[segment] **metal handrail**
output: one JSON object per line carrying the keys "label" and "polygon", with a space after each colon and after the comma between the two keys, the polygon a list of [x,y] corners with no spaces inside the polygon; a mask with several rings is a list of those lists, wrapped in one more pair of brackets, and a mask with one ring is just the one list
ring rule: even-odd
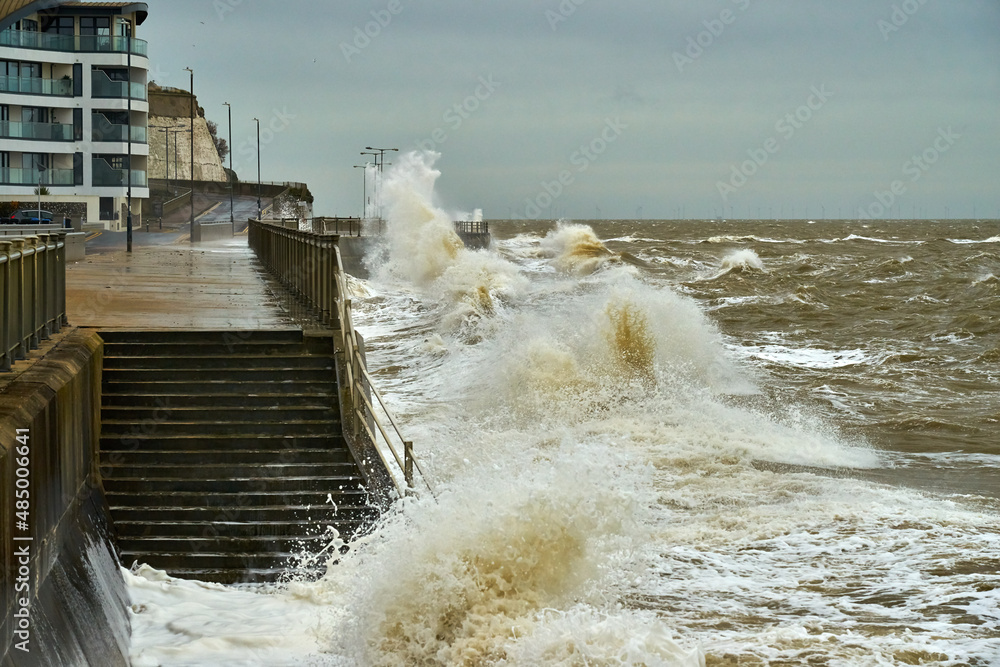
{"label": "metal handrail", "polygon": [[[354,329],[352,306],[339,245],[339,236],[325,235],[286,228],[281,221],[261,221],[250,219],[249,243],[265,267],[312,309],[314,318],[332,326],[336,349],[344,355],[343,371],[347,393],[346,414],[350,417],[351,429],[344,436],[374,449],[400,495],[415,491],[414,469],[419,473],[424,485],[433,496],[437,494],[413,451],[413,442],[405,439],[396,417],[388,407],[367,369],[360,334]],[[392,472],[392,467],[378,445],[379,433],[403,475],[403,484]],[[375,408],[376,401],[391,424],[391,429],[386,427]],[[402,444],[402,454],[394,440]]]}
{"label": "metal handrail", "polygon": [[0,372],[10,372],[13,362],[27,358],[28,351],[39,348],[41,341],[49,338],[68,323],[66,312],[66,256],[65,231],[54,231],[23,237],[0,237],[0,328]]}

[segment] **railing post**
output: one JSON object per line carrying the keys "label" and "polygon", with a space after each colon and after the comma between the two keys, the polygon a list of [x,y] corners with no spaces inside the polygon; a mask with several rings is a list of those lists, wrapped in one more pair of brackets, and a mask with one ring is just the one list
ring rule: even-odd
{"label": "railing post", "polygon": [[16,348],[12,353],[14,359],[25,359],[30,348],[26,345],[27,335],[27,314],[25,308],[25,291],[24,250],[25,242],[23,238],[16,238],[11,241],[12,247],[12,254],[17,254],[17,260],[11,260],[11,267],[8,277],[10,281],[11,307],[10,312],[11,318],[11,334],[10,343],[17,342]]}
{"label": "railing post", "polygon": [[404,477],[407,488],[411,490],[414,488],[413,473],[413,443],[410,441],[404,441]]}
{"label": "railing post", "polygon": [[59,232],[57,241],[56,262],[57,266],[56,281],[56,304],[57,320],[56,331],[60,330],[64,326],[69,326],[66,304],[66,246],[67,232]]}
{"label": "railing post", "polygon": [[12,364],[12,329],[14,322],[12,315],[12,287],[10,277],[12,261],[10,257],[10,251],[13,244],[6,240],[0,240],[0,260],[4,260],[0,264],[0,371],[10,371]]}
{"label": "railing post", "polygon": [[38,331],[38,312],[39,308],[38,299],[37,248],[38,238],[34,236],[24,237],[24,246],[21,252],[22,276],[22,306],[23,322],[22,335],[24,339],[22,347],[26,356],[30,350],[39,348]]}

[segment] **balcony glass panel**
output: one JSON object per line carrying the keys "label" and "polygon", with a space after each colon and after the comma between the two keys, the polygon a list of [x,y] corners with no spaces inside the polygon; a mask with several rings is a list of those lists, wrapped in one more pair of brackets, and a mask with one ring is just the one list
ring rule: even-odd
{"label": "balcony glass panel", "polygon": [[[93,179],[92,184],[96,187],[126,187],[126,175],[128,170],[122,169],[114,169],[106,160],[99,158],[92,159],[93,167]],[[132,187],[147,187],[147,172],[138,170],[132,170],[131,175],[131,183]]]}
{"label": "balcony glass panel", "polygon": [[34,169],[10,168],[0,168],[0,181],[5,185],[28,186],[36,186],[40,183],[44,185],[63,186],[72,186],[74,182],[74,169],[47,169],[40,172]]}
{"label": "balcony glass panel", "polygon": [[[0,32],[0,46],[68,52],[94,52],[127,53],[129,39],[122,36],[105,36],[83,35],[73,36],[8,29]],[[131,39],[131,54],[148,57],[148,43],[140,39]]]}
{"label": "balcony glass panel", "polygon": [[73,97],[73,82],[69,79],[52,79],[0,76],[0,92]]}
{"label": "balcony glass panel", "polygon": [[49,123],[27,123],[7,121],[0,121],[0,138],[15,139],[28,139],[52,141],[74,141],[74,129],[72,125]]}
{"label": "balcony glass panel", "polygon": [[[127,126],[123,125],[113,124],[103,114],[95,113],[92,116],[93,125],[92,134],[92,140],[96,142],[127,142]],[[147,129],[142,126],[131,126],[131,140],[135,143],[147,143]]]}
{"label": "balcony glass panel", "polygon": [[[112,81],[103,71],[97,70],[92,71],[92,97],[97,98],[103,98],[126,99],[126,92],[129,88],[129,83],[125,81]],[[131,83],[131,96],[133,100],[138,100],[145,101],[147,98],[145,84],[139,83]]]}

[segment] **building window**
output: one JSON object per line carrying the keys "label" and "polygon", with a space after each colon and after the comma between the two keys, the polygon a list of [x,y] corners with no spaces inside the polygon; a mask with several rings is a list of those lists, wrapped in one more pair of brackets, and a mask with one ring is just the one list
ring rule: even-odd
{"label": "building window", "polygon": [[22,123],[48,123],[50,118],[49,109],[40,107],[22,107]]}
{"label": "building window", "polygon": [[108,17],[80,17],[80,34],[88,36],[110,36],[111,24],[111,19]]}
{"label": "building window", "polygon": [[50,34],[56,34],[70,36],[75,35],[75,26],[73,17],[55,17],[49,20],[48,24],[44,27],[43,32]]}
{"label": "building window", "polygon": [[38,32],[38,21],[31,19],[24,19],[18,23],[19,29],[26,32]]}
{"label": "building window", "polygon": [[22,169],[35,172],[36,179],[42,173],[48,170],[49,166],[49,155],[37,153],[22,153]]}

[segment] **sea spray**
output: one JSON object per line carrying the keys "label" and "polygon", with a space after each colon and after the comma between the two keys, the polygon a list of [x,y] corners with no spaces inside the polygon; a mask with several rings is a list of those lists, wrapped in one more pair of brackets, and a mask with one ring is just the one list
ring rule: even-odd
{"label": "sea spray", "polygon": [[594,272],[616,257],[604,244],[588,226],[560,221],[556,229],[549,233],[542,242],[542,249],[552,260],[553,264],[559,271],[577,275],[586,275]]}
{"label": "sea spray", "polygon": [[[583,444],[568,438],[551,450],[528,449],[502,462],[493,456],[469,463],[460,484],[453,484],[436,503],[416,502],[405,504],[381,526],[378,537],[358,547],[344,559],[354,576],[363,577],[347,611],[353,619],[350,647],[364,664],[395,666],[525,664],[510,657],[542,653],[567,658],[552,664],[579,664],[580,656],[632,656],[631,662],[595,662],[589,664],[655,664],[698,665],[697,652],[679,650],[662,623],[646,617],[647,630],[658,638],[644,645],[624,630],[631,615],[607,603],[619,588],[625,572],[642,572],[634,554],[644,538],[650,489],[642,481],[648,473],[605,445]],[[590,647],[577,645],[574,637],[553,635],[555,609],[566,609],[583,618],[602,618],[619,632],[590,632]],[[677,659],[663,663],[663,656]]]}
{"label": "sea spray", "polygon": [[387,252],[381,253],[382,263],[375,267],[375,273],[383,281],[391,282],[401,280],[437,300],[443,310],[441,318],[445,331],[460,331],[463,338],[474,342],[481,334],[475,330],[479,322],[496,314],[498,308],[514,299],[527,283],[515,265],[487,251],[472,251],[466,248],[454,229],[455,218],[463,217],[481,220],[481,210],[470,215],[448,213],[436,203],[434,186],[441,173],[433,167],[440,154],[426,152],[410,152],[401,156],[399,163],[388,172],[382,194],[387,204],[386,238]]}

